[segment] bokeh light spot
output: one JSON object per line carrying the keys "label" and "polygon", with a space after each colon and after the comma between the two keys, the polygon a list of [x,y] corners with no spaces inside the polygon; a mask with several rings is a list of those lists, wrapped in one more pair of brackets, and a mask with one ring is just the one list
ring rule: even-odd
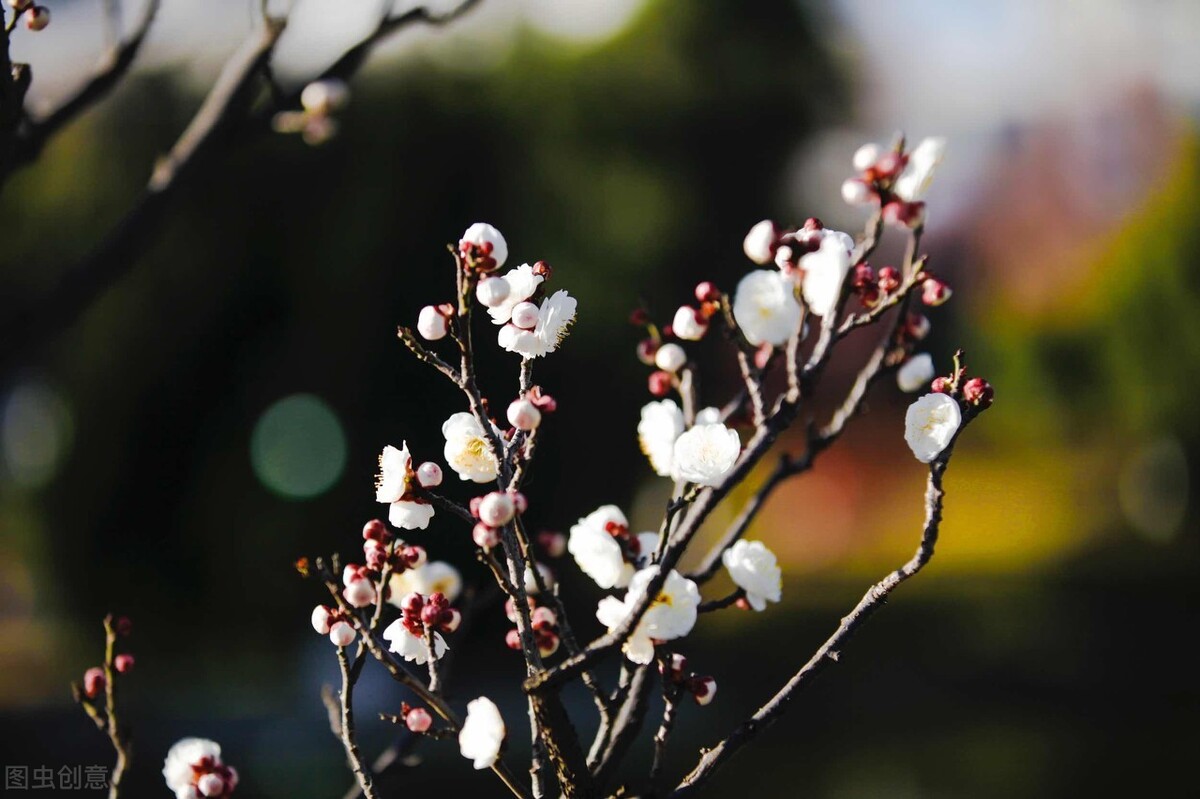
{"label": "bokeh light spot", "polygon": [[41,382],[29,381],[16,386],[3,401],[0,417],[0,451],[2,451],[5,476],[14,483],[25,488],[37,488],[46,484],[55,476],[64,459],[72,439],[72,421],[67,405],[53,389]]}
{"label": "bokeh light spot", "polygon": [[342,425],[333,410],[317,396],[302,393],[284,397],[266,409],[256,424],[251,439],[250,452],[253,471],[266,488],[288,499],[306,499],[318,496],[331,488],[341,476],[347,461],[347,443]]}
{"label": "bokeh light spot", "polygon": [[1151,442],[1141,447],[1122,465],[1118,487],[1119,502],[1126,519],[1135,530],[1150,540],[1164,542],[1171,540],[1181,528],[1187,511],[1189,482],[1187,458],[1182,446],[1175,438],[1166,437]]}

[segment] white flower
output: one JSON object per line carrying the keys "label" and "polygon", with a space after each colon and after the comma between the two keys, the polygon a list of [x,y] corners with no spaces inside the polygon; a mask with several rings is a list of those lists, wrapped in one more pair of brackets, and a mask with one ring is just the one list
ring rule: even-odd
{"label": "white flower", "polygon": [[[658,596],[643,616],[623,647],[626,656],[633,662],[644,665],[653,661],[655,642],[677,639],[689,633],[695,624],[700,596],[699,589],[693,581],[671,570]],[[634,574],[624,600],[608,597],[603,598],[598,605],[596,618],[612,632],[629,616],[645,594],[647,585],[657,572],[658,567],[648,567]]]}
{"label": "white flower", "polygon": [[544,280],[543,276],[535,274],[532,266],[528,264],[522,264],[499,278],[507,284],[508,291],[503,300],[489,306],[488,312],[492,319],[494,324],[500,325],[505,324],[511,319],[512,310],[517,304],[527,301],[536,291],[538,287]]}
{"label": "white flower", "polygon": [[440,340],[446,336],[448,331],[447,319],[436,306],[424,306],[419,313],[417,325],[418,333],[427,340],[432,341]]}
{"label": "white flower", "polygon": [[496,228],[489,224],[478,222],[468,227],[460,241],[479,246],[490,244],[492,248],[490,255],[495,261],[497,268],[502,267],[508,257],[508,248],[505,238]]}
{"label": "white flower", "polygon": [[747,234],[743,243],[743,250],[747,257],[756,264],[763,265],[770,263],[774,255],[773,249],[777,240],[777,234],[775,224],[770,220],[762,220],[753,226]]}
{"label": "white flower", "polygon": [[949,445],[961,423],[961,412],[957,401],[948,395],[940,393],[930,393],[919,398],[908,407],[905,419],[905,439],[916,458],[923,463],[930,463]]}
{"label": "white flower", "polygon": [[505,724],[495,704],[487,697],[480,697],[468,703],[467,716],[459,733],[459,741],[460,751],[463,756],[474,761],[474,769],[490,768],[497,761],[506,733]]}
{"label": "white flower", "polygon": [[798,264],[803,271],[802,292],[806,303],[814,314],[823,317],[836,312],[841,295],[842,284],[851,267],[850,254],[853,248],[853,239],[846,234],[836,231],[825,231],[817,250],[802,257]]}
{"label": "white flower", "polygon": [[656,474],[663,476],[671,476],[675,442],[684,431],[685,424],[683,412],[672,399],[648,402],[641,410],[641,417],[637,429],[639,443],[643,453],[647,456]]}
{"label": "white flower", "polygon": [[476,287],[476,296],[483,305],[489,308],[497,307],[506,300],[510,292],[509,283],[502,277],[495,276],[482,279]]}
{"label": "white flower", "polygon": [[632,565],[626,562],[619,543],[607,529],[611,523],[627,529],[628,523],[623,513],[614,505],[605,505],[594,511],[571,528],[567,547],[582,571],[594,580],[603,589],[621,588],[627,586],[634,571]]}
{"label": "white flower", "polygon": [[702,409],[695,414],[695,425],[710,424],[721,422],[721,409],[711,406]]}
{"label": "white flower", "polygon": [[567,333],[575,317],[577,302],[564,290],[560,290],[544,301],[539,310],[536,326],[531,330],[524,330],[508,323],[499,333],[498,340],[501,347],[508,351],[517,353],[527,358],[535,358],[554,352]]}
{"label": "white flower", "polygon": [[787,276],[775,270],[755,270],[744,276],[737,286],[733,303],[733,316],[748,341],[756,346],[766,343],[778,346],[783,344],[800,328],[801,308],[795,297],[793,281]]}
{"label": "white flower", "polygon": [[705,486],[718,486],[736,463],[741,449],[741,442],[736,432],[719,423],[696,425],[678,437],[674,445],[672,460],[672,478]]}
{"label": "white flower", "polygon": [[754,610],[761,611],[765,609],[768,601],[779,602],[781,598],[781,572],[774,554],[760,541],[740,540],[722,554],[722,560],[734,583],[746,592],[746,598]]}
{"label": "white flower", "polygon": [[667,343],[660,346],[655,355],[655,366],[668,372],[676,372],[686,364],[687,360],[686,352],[680,345],[673,343]]}
{"label": "white flower", "polygon": [[905,392],[915,392],[929,383],[935,375],[935,368],[931,356],[927,353],[921,353],[912,356],[900,366],[897,372],[897,382],[900,389]]}
{"label": "white flower", "polygon": [[[399,655],[405,660],[420,665],[427,664],[429,657],[429,650],[424,639],[413,635],[404,625],[402,619],[396,619],[384,630],[382,637],[390,643],[390,651]],[[435,658],[441,660],[448,648],[440,633],[434,631],[433,635]]]}
{"label": "white flower", "polygon": [[703,338],[708,328],[708,323],[698,316],[698,311],[693,307],[685,305],[677,309],[671,325],[673,334],[682,340],[698,341]]}
{"label": "white flower", "polygon": [[463,582],[460,573],[453,565],[443,561],[432,561],[415,568],[411,568],[399,573],[393,573],[389,582],[390,593],[388,601],[399,608],[404,596],[414,592],[426,596],[441,592],[452,604],[462,592]]}
{"label": "white flower", "polygon": [[402,529],[426,529],[435,512],[431,504],[401,499],[410,491],[412,474],[411,457],[405,442],[400,450],[390,445],[384,448],[379,458],[379,473],[376,484],[376,501],[390,505],[389,519],[393,525]]}
{"label": "white flower", "polygon": [[448,464],[459,476],[461,480],[469,480],[479,483],[486,483],[496,479],[498,472],[498,464],[494,453],[482,427],[473,415],[467,412],[460,412],[452,415],[442,426],[442,433],[446,440],[444,456]]}
{"label": "white flower", "polygon": [[220,745],[208,739],[194,738],[185,738],[174,744],[167,753],[162,773],[169,789],[178,795],[189,795],[189,789],[194,788],[197,778],[194,767],[199,766],[205,769],[221,764],[220,756],[221,750]]}
{"label": "white flower", "polygon": [[909,152],[907,165],[893,183],[893,191],[899,198],[908,202],[915,202],[921,200],[927,191],[936,168],[942,160],[946,145],[946,138],[932,137],[923,140]]}

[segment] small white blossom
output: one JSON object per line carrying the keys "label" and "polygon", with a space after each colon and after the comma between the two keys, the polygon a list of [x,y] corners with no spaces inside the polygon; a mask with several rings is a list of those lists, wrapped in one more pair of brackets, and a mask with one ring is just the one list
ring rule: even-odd
{"label": "small white blossom", "polygon": [[947,394],[937,393],[930,393],[919,398],[908,407],[905,419],[905,435],[906,441],[916,458],[923,463],[930,463],[949,445],[961,424],[961,412],[958,402]]}
{"label": "small white blossom", "polygon": [[[643,665],[653,661],[655,642],[677,639],[689,633],[695,624],[700,597],[699,589],[693,581],[671,570],[658,596],[643,616],[622,648],[629,660]],[[604,597],[597,607],[597,619],[612,632],[629,616],[645,594],[648,584],[657,572],[658,567],[648,567],[633,575],[625,598]]]}
{"label": "small white blossom", "polygon": [[855,170],[861,172],[866,170],[875,165],[884,153],[884,148],[880,145],[876,143],[868,143],[859,147],[854,154],[852,158],[852,164]]}
{"label": "small white blossom", "polygon": [[747,257],[756,264],[763,265],[770,263],[774,255],[773,250],[777,237],[775,224],[770,220],[762,220],[753,226],[747,234],[743,243],[743,250]]}
{"label": "small white blossom", "polygon": [[452,564],[442,561],[432,561],[415,568],[409,568],[402,572],[392,574],[389,581],[389,603],[399,608],[403,597],[414,592],[426,596],[441,592],[449,602],[454,602],[461,593],[463,585],[461,574]]}
{"label": "small white blossom", "polygon": [[485,307],[494,308],[505,302],[510,294],[510,288],[508,283],[503,277],[493,276],[485,278],[479,282],[476,288],[476,296]]}
{"label": "small white blossom", "polygon": [[535,358],[554,352],[567,333],[575,318],[577,303],[566,291],[560,290],[545,300],[539,310],[536,325],[532,330],[524,330],[512,324],[505,325],[501,330],[498,339],[500,346],[508,351],[517,353],[527,358]]}
{"label": "small white blossom", "polygon": [[741,442],[736,432],[719,423],[696,425],[679,436],[674,445],[672,460],[672,478],[705,486],[718,486],[736,463],[741,449]]}
{"label": "small white blossom", "polygon": [[178,799],[198,799],[202,797],[225,797],[231,795],[238,783],[237,771],[222,762],[220,757],[221,747],[211,740],[196,738],[185,738],[172,745],[166,757],[162,773],[168,787]]}
{"label": "small white blossom", "polygon": [[331,627],[329,631],[329,636],[330,640],[335,646],[342,647],[349,646],[355,639],[357,634],[353,626],[344,621],[337,621]]}
{"label": "small white blossom", "polygon": [[314,609],[311,616],[312,626],[317,633],[324,635],[328,634],[330,630],[330,609],[322,605],[317,605]]}
{"label": "small white blossom", "polygon": [[405,442],[400,450],[390,445],[384,448],[379,458],[379,473],[376,484],[376,501],[390,505],[389,519],[393,525],[402,529],[426,529],[435,512],[431,504],[403,498],[410,492],[413,473],[411,463],[411,457]]}
{"label": "small white blossom", "polygon": [[503,299],[496,304],[488,306],[488,312],[492,319],[494,324],[501,325],[508,323],[511,319],[513,308],[518,304],[529,300],[544,280],[543,276],[535,274],[532,266],[528,264],[522,264],[499,278],[505,282],[508,290]]}
{"label": "small white blossom", "polygon": [[709,424],[713,424],[721,422],[721,409],[711,406],[702,409],[696,413],[695,420],[695,425]]}
{"label": "small white blossom", "polygon": [[486,244],[491,244],[492,248],[490,255],[495,261],[497,268],[502,267],[508,258],[508,246],[506,240],[499,230],[489,224],[478,222],[468,227],[460,241],[479,246]]}
{"label": "small white blossom", "polygon": [[893,184],[893,191],[899,198],[908,202],[916,202],[923,198],[932,180],[933,174],[943,158],[947,140],[940,137],[931,137],[923,140],[909,152],[907,164]]}
{"label": "small white blossom", "polygon": [[594,580],[603,589],[621,588],[627,586],[634,571],[633,566],[624,560],[620,545],[607,528],[611,523],[627,529],[628,523],[623,513],[614,505],[604,505],[578,521],[570,530],[567,547],[582,571]]}
{"label": "small white blossom", "polygon": [[506,734],[506,727],[497,707],[491,700],[485,697],[480,697],[468,703],[467,716],[459,733],[459,743],[461,755],[473,761],[475,769],[490,768],[498,759]]}
{"label": "small white blossom", "polygon": [[873,193],[868,185],[858,178],[851,178],[844,181],[841,188],[841,194],[843,199],[848,205],[855,206],[867,205],[873,198]]}
{"label": "small white blossom", "polygon": [[507,419],[514,428],[524,431],[532,431],[539,426],[541,419],[541,411],[534,403],[527,399],[519,398],[508,405],[506,413]]}
{"label": "small white blossom", "polygon": [[447,336],[448,328],[446,317],[434,306],[424,306],[419,313],[417,325],[417,331],[425,340],[433,341],[439,340]]}
{"label": "small white blossom", "polygon": [[535,328],[539,318],[539,307],[535,304],[528,301],[523,301],[514,306],[510,320],[512,325],[522,330],[532,330]]}
{"label": "small white blossom", "polygon": [[722,554],[722,561],[734,583],[745,592],[747,601],[755,611],[765,610],[768,601],[779,602],[781,598],[781,572],[775,555],[760,541],[740,540]]}
{"label": "small white blossom", "polygon": [[677,309],[672,321],[672,331],[674,335],[683,340],[698,341],[702,339],[707,331],[709,325],[697,316],[697,309],[686,305]]}
{"label": "small white blossom", "polygon": [[850,255],[853,248],[853,239],[846,234],[836,231],[825,231],[817,250],[802,257],[798,263],[803,272],[802,291],[806,303],[814,314],[823,317],[836,312],[844,280],[851,267]]}
{"label": "small white blossom", "polygon": [[483,497],[478,506],[478,516],[479,520],[491,527],[501,527],[513,519],[516,508],[512,498],[507,492],[493,491]]}
{"label": "small white blossom", "polygon": [[417,469],[416,474],[417,480],[420,485],[425,488],[430,488],[435,487],[441,484],[443,479],[442,469],[438,464],[431,461],[423,462]]}
{"label": "small white blossom", "polygon": [[931,356],[927,353],[921,353],[912,356],[900,366],[897,372],[897,382],[900,389],[905,392],[914,392],[929,384],[935,375],[935,368]]}
{"label": "small white blossom", "polygon": [[653,401],[643,406],[637,430],[639,443],[643,453],[647,456],[656,474],[663,476],[671,476],[675,442],[684,431],[685,424],[683,412],[673,400],[666,399],[659,401]]}
{"label": "small white blossom", "polygon": [[655,354],[655,364],[658,368],[672,373],[676,372],[686,364],[687,360],[687,356],[684,350],[680,345],[672,343],[666,343],[659,347]]}
{"label": "small white blossom", "polygon": [[774,270],[755,270],[743,277],[737,287],[733,302],[733,313],[735,320],[748,341],[753,345],[770,344],[777,346],[782,345],[799,329],[802,309],[795,297],[793,281],[786,275]]}
{"label": "small white blossom", "polygon": [[[420,665],[427,664],[429,657],[429,650],[424,639],[413,635],[404,625],[402,619],[396,619],[384,630],[382,637],[390,643],[389,650],[399,655],[405,660]],[[439,660],[443,657],[448,648],[440,633],[434,631],[433,635],[435,658]]]}
{"label": "small white blossom", "polygon": [[464,481],[469,480],[479,483],[485,483],[496,479],[498,472],[498,463],[483,429],[474,416],[468,412],[460,412],[452,415],[442,426],[442,433],[446,440],[444,454],[447,463]]}

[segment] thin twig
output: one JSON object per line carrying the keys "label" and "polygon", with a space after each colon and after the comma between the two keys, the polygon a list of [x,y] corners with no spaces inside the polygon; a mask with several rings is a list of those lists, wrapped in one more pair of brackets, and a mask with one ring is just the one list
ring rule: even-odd
{"label": "thin twig", "polygon": [[367,799],[378,799],[371,774],[363,763],[355,737],[352,699],[354,682],[350,672],[350,663],[344,647],[337,647],[337,653],[342,679],[342,687],[340,693],[340,735],[350,765]]}

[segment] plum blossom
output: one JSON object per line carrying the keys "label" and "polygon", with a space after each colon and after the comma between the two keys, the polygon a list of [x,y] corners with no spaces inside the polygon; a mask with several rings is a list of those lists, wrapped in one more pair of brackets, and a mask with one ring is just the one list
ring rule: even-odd
{"label": "plum blossom", "polygon": [[506,727],[498,709],[492,701],[485,697],[480,697],[468,703],[467,716],[459,733],[459,741],[460,751],[463,756],[473,761],[475,770],[490,768],[498,759],[506,734]]}
{"label": "plum blossom", "polygon": [[238,783],[238,775],[235,769],[224,764],[220,758],[221,747],[212,740],[198,738],[185,738],[174,744],[167,753],[162,773],[168,788],[180,799],[199,799],[203,797],[224,799],[232,794]]}
{"label": "plum blossom", "polygon": [[931,463],[951,443],[961,424],[961,412],[958,401],[946,394],[930,393],[919,398],[908,407],[905,419],[905,439],[916,458],[923,463]]}
{"label": "plum blossom", "polygon": [[[677,639],[689,633],[695,624],[700,597],[699,589],[693,581],[672,570],[668,575],[659,594],[643,616],[623,647],[626,657],[635,663],[645,665],[653,661],[655,642]],[[628,618],[645,594],[648,584],[658,571],[657,567],[649,567],[636,572],[631,579],[625,598],[605,597],[599,602],[596,617],[611,633]]]}
{"label": "plum blossom", "polygon": [[672,478],[705,486],[718,486],[736,463],[741,449],[741,442],[736,432],[719,423],[696,425],[679,436],[674,445],[672,459]]}
{"label": "plum blossom", "polygon": [[675,336],[683,340],[698,341],[703,338],[708,328],[708,322],[703,319],[695,308],[685,305],[677,309],[672,322],[672,330]]}
{"label": "plum blossom", "polygon": [[637,429],[639,443],[643,453],[647,456],[655,473],[661,476],[668,476],[672,474],[673,453],[676,440],[684,432],[685,424],[683,412],[672,399],[648,402],[641,410],[641,417]]}
{"label": "plum blossom", "polygon": [[662,370],[674,373],[687,364],[687,354],[680,345],[673,343],[665,343],[655,352],[655,365]]}
{"label": "plum blossom", "polygon": [[436,341],[445,337],[448,332],[447,318],[437,306],[423,306],[418,316],[417,330],[422,337],[430,341]]}
{"label": "plum blossom", "polygon": [[[405,626],[403,619],[396,619],[384,630],[382,637],[390,643],[389,650],[399,655],[405,660],[420,665],[427,664],[429,657],[429,650],[424,639],[416,636]],[[440,660],[448,649],[446,642],[439,632],[433,632],[435,658]]]}
{"label": "plum blossom", "polygon": [[452,415],[442,426],[442,433],[446,440],[444,454],[447,463],[459,476],[461,480],[485,483],[496,479],[498,472],[498,463],[483,429],[477,419],[470,412],[460,412]]}
{"label": "plum blossom", "polygon": [[900,366],[897,372],[897,382],[900,389],[905,392],[914,392],[929,384],[935,375],[935,369],[932,358],[928,353],[921,353],[912,356]]}
{"label": "plum blossom", "polygon": [[477,222],[468,227],[461,238],[460,243],[465,243],[480,247],[491,245],[490,256],[495,262],[496,268],[502,267],[508,257],[508,246],[504,237],[498,229],[487,223]]}
{"label": "plum blossom", "polygon": [[498,340],[501,347],[508,351],[517,353],[526,358],[536,358],[554,352],[567,334],[575,318],[577,301],[564,290],[560,290],[545,300],[539,309],[535,326],[531,329],[523,329],[512,323],[507,324],[499,331]]}
{"label": "plum blossom", "polygon": [[770,344],[776,346],[784,344],[800,327],[802,308],[795,298],[793,281],[790,277],[776,270],[755,270],[743,276],[736,289],[733,302],[733,316],[747,340],[754,345]]}
{"label": "plum blossom", "polygon": [[770,263],[774,257],[774,252],[778,239],[778,231],[773,220],[762,220],[753,226],[747,234],[743,243],[743,251],[750,260],[756,264],[763,265]]}
{"label": "plum blossom", "polygon": [[760,541],[739,540],[722,554],[722,561],[735,584],[745,591],[746,599],[754,610],[761,611],[765,609],[768,601],[779,602],[781,598],[781,571],[777,563],[776,556]]}
{"label": "plum blossom", "polygon": [[817,250],[801,257],[799,264],[804,273],[801,286],[805,302],[813,313],[823,317],[836,312],[844,280],[850,269],[853,240],[849,235],[838,231],[824,230]]}
{"label": "plum blossom", "polygon": [[389,581],[390,594],[388,599],[389,603],[399,607],[402,598],[411,593],[418,593],[424,596],[429,596],[435,593],[442,593],[450,603],[455,601],[462,592],[463,581],[460,573],[452,564],[442,561],[431,561],[415,568],[411,568],[399,573],[393,573]]}
{"label": "plum blossom", "polygon": [[710,424],[721,422],[721,409],[716,407],[709,406],[698,411],[695,416],[695,425]]}
{"label": "plum blossom", "polygon": [[[485,302],[488,307],[488,313],[496,325],[503,325],[510,321],[515,306],[530,299],[544,280],[542,275],[536,274],[532,266],[528,264],[522,264],[503,275],[486,281],[502,280],[506,284],[507,293],[493,304]],[[486,292],[490,298],[498,296],[503,292],[496,287]]]}
{"label": "plum blossom", "polygon": [[893,192],[901,199],[910,203],[919,201],[923,198],[931,183],[934,172],[942,160],[946,146],[946,139],[941,137],[930,137],[922,140],[909,152],[906,165],[893,184]]}
{"label": "plum blossom", "polygon": [[594,580],[603,589],[622,588],[628,585],[635,569],[624,558],[620,544],[610,531],[610,527],[628,529],[628,520],[616,505],[603,505],[578,522],[570,530],[567,547],[568,551],[574,558],[582,571]]}
{"label": "plum blossom", "polygon": [[379,472],[376,484],[376,501],[390,505],[389,512],[389,519],[393,525],[402,529],[427,529],[430,520],[434,515],[434,509],[430,503],[413,500],[410,493],[414,474],[406,442],[398,449],[391,445],[385,446],[379,458]]}

